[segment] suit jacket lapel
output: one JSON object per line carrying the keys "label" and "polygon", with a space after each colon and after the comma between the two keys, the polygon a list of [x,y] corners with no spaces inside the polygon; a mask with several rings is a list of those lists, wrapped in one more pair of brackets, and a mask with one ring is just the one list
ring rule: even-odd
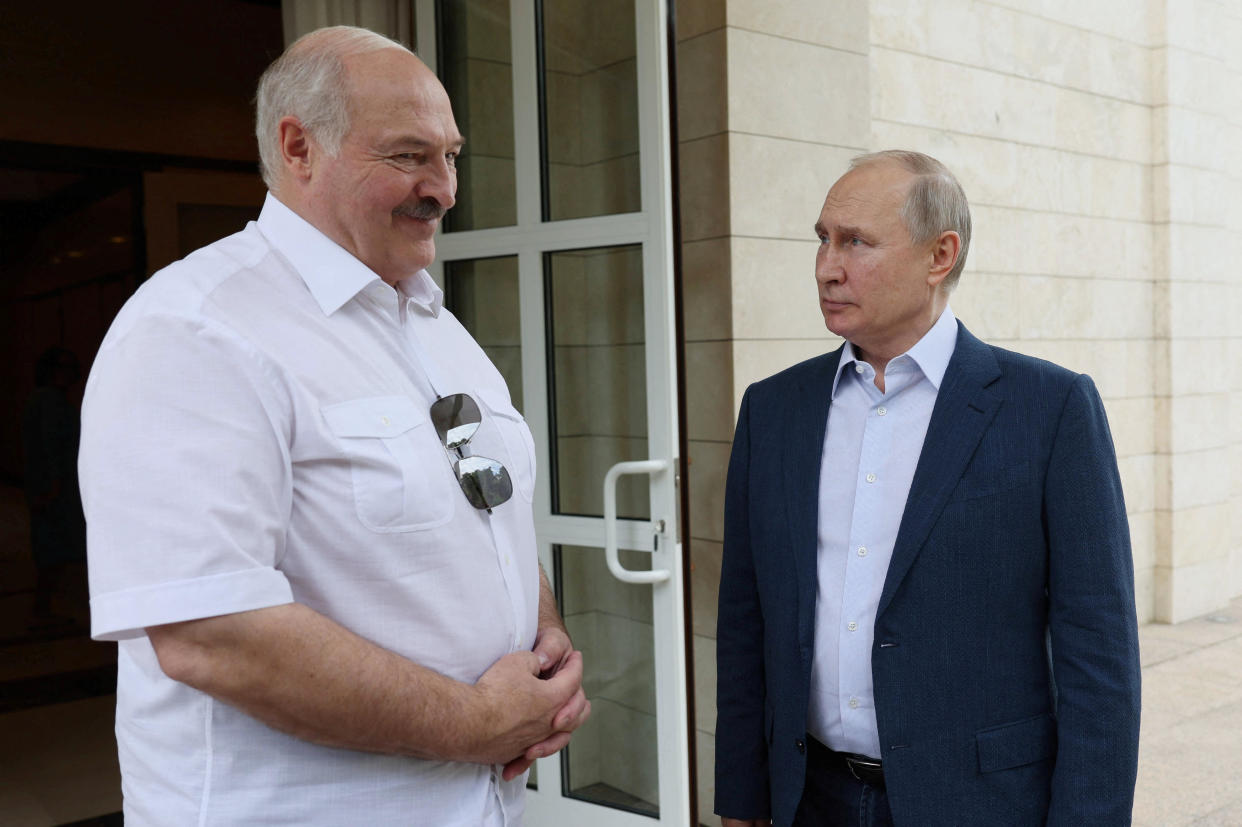
{"label": "suit jacket lapel", "polygon": [[972,335],[960,323],[954,352],[941,384],[907,500],[876,614],[884,612],[929,534],[1001,403],[1001,395],[988,388],[1002,373],[990,348]]}
{"label": "suit jacket lapel", "polygon": [[832,381],[840,359],[841,348],[820,359],[801,378],[796,394],[789,399],[782,460],[783,480],[783,499],[786,505],[788,530],[796,568],[799,635],[805,650],[813,644],[817,572],[817,549],[819,502],[819,483],[825,430],[830,403]]}

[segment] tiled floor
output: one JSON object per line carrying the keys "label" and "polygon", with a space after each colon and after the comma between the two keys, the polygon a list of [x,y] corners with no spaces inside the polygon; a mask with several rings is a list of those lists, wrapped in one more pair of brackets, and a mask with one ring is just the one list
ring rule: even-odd
{"label": "tiled floor", "polygon": [[1173,626],[1152,623],[1139,632],[1143,661],[1144,699],[1139,774],[1134,815],[1135,827],[1239,827],[1242,823],[1242,597],[1221,612]]}
{"label": "tiled floor", "polygon": [[[1139,776],[1134,816],[1135,827],[1240,827],[1242,823],[1242,662],[1242,598],[1221,613],[1173,626],[1154,624],[1141,629],[1144,687],[1144,706]],[[50,827],[120,810],[119,780],[112,729],[113,696],[25,709],[0,715],[0,821],[0,827]]]}

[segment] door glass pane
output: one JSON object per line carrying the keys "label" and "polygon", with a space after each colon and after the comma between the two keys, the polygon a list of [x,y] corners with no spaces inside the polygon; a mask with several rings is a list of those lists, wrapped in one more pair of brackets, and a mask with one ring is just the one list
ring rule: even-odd
{"label": "door glass pane", "polygon": [[[561,514],[603,516],[602,483],[607,470],[617,462],[648,458],[641,244],[550,253],[545,256],[547,334],[552,373],[548,378],[552,457],[553,512]],[[617,485],[618,516],[647,520],[650,510],[647,477],[639,475],[623,476]]]}
{"label": "door glass pane", "polygon": [[[584,689],[593,706],[589,720],[575,732],[562,760],[564,795],[602,805],[658,816],[658,746],[657,742],[652,590],[618,582],[607,570],[602,549],[554,545],[553,552],[560,608],[575,647],[584,652]],[[620,552],[622,565],[635,570],[650,570],[651,554],[624,550]]]}
{"label": "door glass pane", "polygon": [[633,0],[543,0],[539,30],[542,61],[541,81],[544,220],[556,220],[641,211],[636,68],[635,7]]}
{"label": "door glass pane", "polygon": [[445,217],[445,231],[470,230],[514,225],[516,221],[512,71],[510,36],[509,0],[454,0],[437,4],[441,77],[453,105],[455,120],[467,141],[458,165],[457,205]]}
{"label": "door glass pane", "polygon": [[453,261],[444,263],[445,305],[471,334],[498,369],[507,384],[513,405],[519,412],[523,412],[520,323],[518,297],[518,260],[516,256]]}

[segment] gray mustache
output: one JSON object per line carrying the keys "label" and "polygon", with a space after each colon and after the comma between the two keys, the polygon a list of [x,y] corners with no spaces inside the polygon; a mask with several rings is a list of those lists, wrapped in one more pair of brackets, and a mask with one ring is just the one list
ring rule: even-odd
{"label": "gray mustache", "polygon": [[395,214],[422,220],[439,220],[445,215],[446,209],[433,199],[424,199],[414,206],[401,206],[393,210]]}

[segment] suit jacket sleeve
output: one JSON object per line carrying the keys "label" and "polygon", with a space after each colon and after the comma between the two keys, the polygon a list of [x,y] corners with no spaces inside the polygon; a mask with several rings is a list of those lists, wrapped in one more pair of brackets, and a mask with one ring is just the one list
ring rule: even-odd
{"label": "suit jacket sleeve", "polygon": [[716,744],[716,812],[723,816],[742,819],[767,818],[771,812],[765,715],[764,622],[759,599],[750,533],[749,507],[750,497],[750,424],[748,419],[750,394],[749,389],[741,405],[728,471],[725,501],[725,527],[717,631],[717,660],[718,672]]}
{"label": "suit jacket sleeve", "polygon": [[1130,825],[1137,766],[1140,699],[1140,670],[1133,582],[1133,565],[1126,514],[1114,450],[1102,402],[1089,376],[1078,376],[1069,393],[1057,429],[1046,478],[1044,509],[1049,547],[1049,633],[1057,707],[1058,742],[1048,825]]}

